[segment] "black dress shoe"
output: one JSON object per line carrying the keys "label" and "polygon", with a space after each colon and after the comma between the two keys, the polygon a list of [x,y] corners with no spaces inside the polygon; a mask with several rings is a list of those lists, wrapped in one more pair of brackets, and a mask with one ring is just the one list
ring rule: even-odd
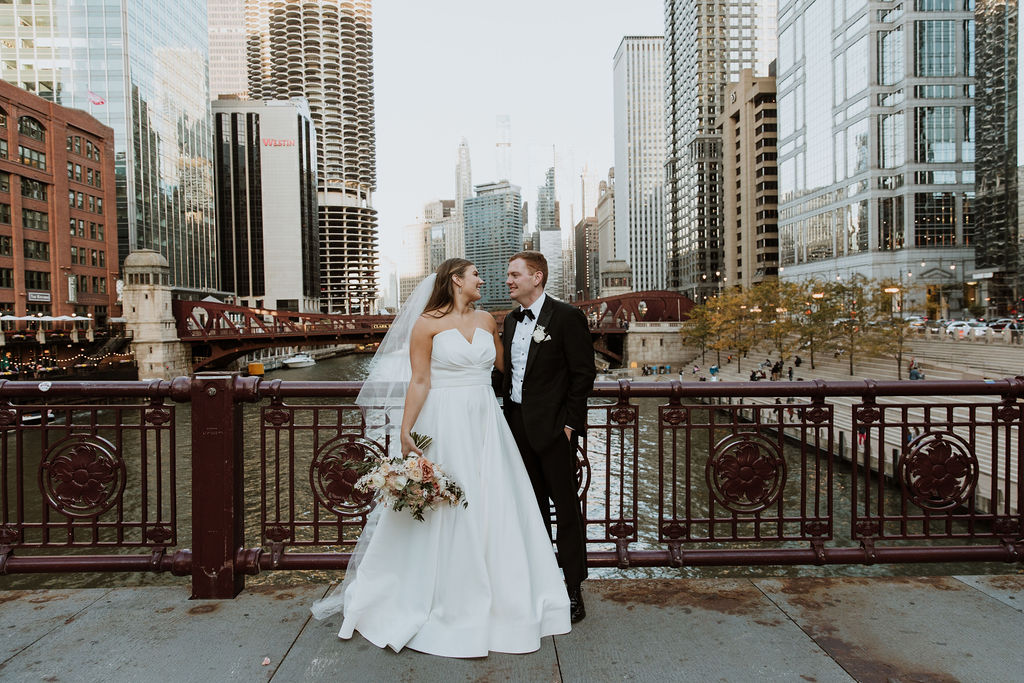
{"label": "black dress shoe", "polygon": [[576,623],[581,621],[585,618],[586,613],[580,585],[568,590],[570,605],[570,617],[571,623]]}

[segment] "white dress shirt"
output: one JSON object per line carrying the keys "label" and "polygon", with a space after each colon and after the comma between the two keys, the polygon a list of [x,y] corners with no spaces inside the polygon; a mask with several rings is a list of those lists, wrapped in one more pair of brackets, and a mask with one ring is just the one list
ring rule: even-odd
{"label": "white dress shirt", "polygon": [[513,402],[522,404],[522,387],[533,333],[542,308],[546,298],[546,293],[542,292],[540,296],[528,308],[533,313],[534,318],[525,317],[521,322],[517,322],[510,349],[511,385],[510,397]]}

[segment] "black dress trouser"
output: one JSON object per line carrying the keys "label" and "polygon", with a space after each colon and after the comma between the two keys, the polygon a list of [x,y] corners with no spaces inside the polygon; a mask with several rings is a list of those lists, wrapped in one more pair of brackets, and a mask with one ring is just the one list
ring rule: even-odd
{"label": "black dress trouser", "polygon": [[584,524],[578,494],[578,484],[576,474],[576,435],[570,440],[563,437],[557,438],[542,452],[535,451],[529,443],[520,405],[506,399],[505,414],[529,475],[543,519],[550,535],[551,531],[551,519],[549,498],[554,503],[557,525],[556,544],[559,564],[562,568],[567,585],[571,588],[577,587],[587,576]]}

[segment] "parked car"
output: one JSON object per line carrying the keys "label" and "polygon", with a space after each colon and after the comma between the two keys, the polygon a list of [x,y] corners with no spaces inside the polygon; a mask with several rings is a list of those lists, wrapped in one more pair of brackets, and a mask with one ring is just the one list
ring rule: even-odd
{"label": "parked car", "polygon": [[982,337],[986,336],[989,332],[988,326],[983,323],[972,321],[955,321],[946,326],[946,333],[953,336],[962,338],[967,336]]}
{"label": "parked car", "polygon": [[1012,324],[1016,324],[1016,320],[1013,318],[1001,318],[989,324],[990,329],[997,331],[1003,330],[1007,325]]}

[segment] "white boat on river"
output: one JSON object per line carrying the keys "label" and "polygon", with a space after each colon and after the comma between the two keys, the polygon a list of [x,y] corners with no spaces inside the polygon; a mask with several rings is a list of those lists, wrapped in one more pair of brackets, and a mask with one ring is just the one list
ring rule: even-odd
{"label": "white boat on river", "polygon": [[307,353],[299,353],[284,359],[282,362],[283,366],[287,368],[298,368],[314,366],[317,362],[312,356]]}

